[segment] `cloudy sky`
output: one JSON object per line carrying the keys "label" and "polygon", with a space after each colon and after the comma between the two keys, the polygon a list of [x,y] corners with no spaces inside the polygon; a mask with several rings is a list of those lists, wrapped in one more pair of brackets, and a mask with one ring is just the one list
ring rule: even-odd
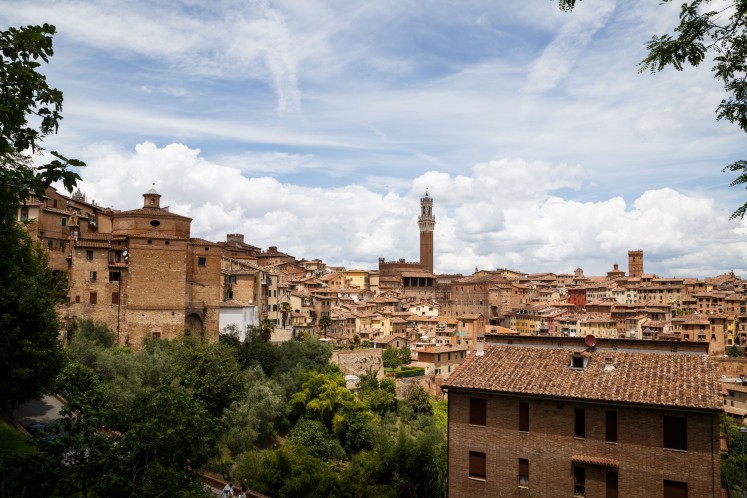
{"label": "cloudy sky", "polygon": [[652,75],[636,71],[650,35],[666,33],[675,24],[680,5],[646,1],[583,0],[573,13],[562,13],[554,0],[495,1],[205,0],[2,0],[0,22],[5,26],[47,23],[56,25],[55,56],[44,70],[50,83],[65,92],[64,119],[58,135],[47,139],[45,147],[85,161],[82,189],[100,205],[136,209],[153,183],[173,211],[193,217],[192,235],[218,241],[228,233],[243,232],[248,242],[264,248],[273,245],[299,258],[320,258],[336,266],[376,268],[378,258],[418,260],[418,198],[427,190],[435,201],[436,272],[469,274],[476,268],[566,272],[580,266],[588,274],[603,274],[616,262],[627,271],[627,250],[644,250],[646,271],[665,276],[708,276],[732,270],[747,278],[747,221],[729,221],[729,214],[747,199],[744,189],[727,187],[733,177],[720,171],[725,165],[747,157],[745,135],[734,125],[716,121],[714,110],[725,94],[707,65]]}

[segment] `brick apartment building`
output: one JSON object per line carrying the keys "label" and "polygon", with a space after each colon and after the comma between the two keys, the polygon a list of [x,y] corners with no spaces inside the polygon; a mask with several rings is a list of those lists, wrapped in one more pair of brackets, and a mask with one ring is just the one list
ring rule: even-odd
{"label": "brick apartment building", "polygon": [[708,359],[703,345],[682,345],[656,351],[658,344],[650,341],[599,340],[595,347],[587,347],[582,339],[526,344],[517,335],[498,344],[486,345],[484,354],[473,354],[441,387],[448,393],[448,477],[450,497],[516,496],[633,497],[714,497],[720,494],[719,416],[722,406],[718,372]]}

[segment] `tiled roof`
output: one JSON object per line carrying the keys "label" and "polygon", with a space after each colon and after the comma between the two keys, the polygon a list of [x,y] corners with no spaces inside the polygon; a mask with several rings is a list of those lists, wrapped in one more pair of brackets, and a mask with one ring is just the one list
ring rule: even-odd
{"label": "tiled roof", "polygon": [[[716,368],[705,355],[591,350],[586,370],[570,368],[573,349],[500,345],[486,346],[484,356],[472,355],[444,384],[443,388],[470,389],[585,400],[694,408],[710,410],[721,410],[723,405],[719,386],[720,378]],[[612,359],[613,369],[605,369],[606,357]]]}

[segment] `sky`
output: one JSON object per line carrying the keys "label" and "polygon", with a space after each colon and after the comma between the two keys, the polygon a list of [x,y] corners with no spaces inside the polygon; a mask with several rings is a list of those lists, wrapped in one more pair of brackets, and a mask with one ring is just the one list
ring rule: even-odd
{"label": "sky", "polygon": [[350,268],[377,268],[378,258],[419,260],[418,201],[426,191],[435,200],[435,272],[471,274],[475,270],[511,269],[524,272],[569,272],[580,266],[587,275],[604,275],[616,262],[627,271],[627,250],[644,250],[644,271],[662,276],[703,277],[733,271],[747,279],[747,221],[728,218],[747,198],[743,187],[728,187],[734,175],[722,172],[724,166],[747,157],[745,135],[736,125],[716,121],[715,108],[726,95],[706,64],[679,72],[671,68],[656,74],[637,71],[651,35],[668,33],[676,24],[680,4],[651,1],[582,0],[572,13],[561,12],[556,0],[489,1],[211,0],[3,0],[0,4],[0,25],[55,24],[54,57],[42,69],[49,83],[64,92],[63,121],[58,134],[45,138],[44,147],[83,160],[81,191],[99,204],[125,210],[142,206],[142,194],[153,186],[172,211],[192,218],[192,236],[221,242],[227,233],[243,233],[247,243]]}

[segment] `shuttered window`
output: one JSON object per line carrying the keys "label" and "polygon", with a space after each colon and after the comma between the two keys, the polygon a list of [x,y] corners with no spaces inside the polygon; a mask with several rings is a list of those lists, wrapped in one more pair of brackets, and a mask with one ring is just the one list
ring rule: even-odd
{"label": "shuttered window", "polygon": [[484,479],[486,478],[486,454],[481,452],[469,451],[469,477]]}
{"label": "shuttered window", "polygon": [[469,420],[470,425],[485,426],[486,424],[486,400],[483,398],[472,398],[471,396],[470,401],[470,422]]}

